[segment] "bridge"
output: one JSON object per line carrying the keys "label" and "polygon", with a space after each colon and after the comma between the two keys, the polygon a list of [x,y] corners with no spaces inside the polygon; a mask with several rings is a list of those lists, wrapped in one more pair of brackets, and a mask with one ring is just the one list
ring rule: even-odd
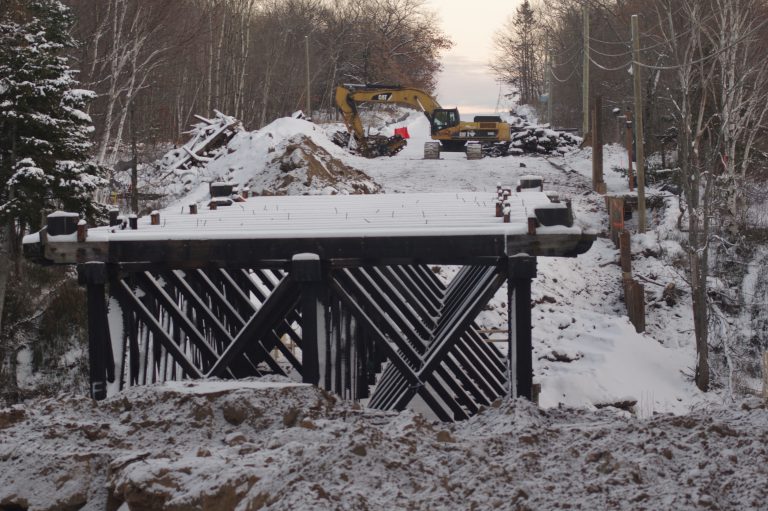
{"label": "bridge", "polygon": [[[596,236],[573,225],[570,205],[537,188],[517,192],[501,186],[494,192],[312,196],[240,197],[212,189],[213,197],[204,203],[176,205],[142,218],[110,216],[110,226],[89,227],[73,213],[51,213],[46,228],[24,239],[24,256],[42,264],[77,265],[80,280],[87,290],[91,397],[99,400],[126,387],[163,381],[209,377],[242,378],[270,374],[293,375],[352,400],[366,399],[370,408],[400,411],[417,399],[441,420],[465,419],[503,395],[532,397],[531,282],[535,278],[537,257],[574,257],[588,250]],[[506,345],[497,346],[475,321],[479,313],[506,283],[508,316]],[[435,273],[434,265],[459,267],[447,281]]]}

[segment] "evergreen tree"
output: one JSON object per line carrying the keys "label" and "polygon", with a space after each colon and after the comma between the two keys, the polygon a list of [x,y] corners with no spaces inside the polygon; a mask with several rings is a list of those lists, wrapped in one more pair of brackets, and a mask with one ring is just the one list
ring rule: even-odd
{"label": "evergreen tree", "polygon": [[[83,110],[86,101],[94,95],[90,92],[78,89],[74,73],[69,67],[64,53],[75,45],[68,33],[74,21],[68,9],[57,0],[0,0],[0,327],[0,388],[11,391],[15,386],[17,353],[21,348],[19,341],[6,327],[8,314],[18,313],[18,308],[10,307],[6,315],[6,295],[11,294],[11,305],[32,301],[40,305],[34,298],[23,294],[26,282],[21,276],[20,248],[22,235],[29,230],[34,231],[41,227],[43,213],[61,209],[80,213],[90,218],[98,211],[91,195],[103,182],[98,168],[87,162],[90,148],[91,120]],[[13,283],[13,269],[17,282]]]}
{"label": "evergreen tree", "polygon": [[102,184],[99,169],[87,161],[91,144],[89,138],[93,129],[90,117],[82,109],[94,93],[80,89],[64,53],[76,44],[69,34],[74,19],[68,9],[58,0],[6,0],[0,16],[0,221],[13,227],[17,238],[28,227],[35,231],[40,227],[42,211],[60,209],[79,212],[91,218],[96,210],[91,194]]}
{"label": "evergreen tree", "polygon": [[519,95],[519,104],[535,104],[538,100],[543,88],[542,60],[540,56],[542,49],[543,37],[536,12],[528,0],[525,0],[517,9],[514,17],[508,19],[503,29],[496,33],[494,39],[494,44],[497,54],[495,59],[489,66],[497,77],[512,89],[514,95]]}

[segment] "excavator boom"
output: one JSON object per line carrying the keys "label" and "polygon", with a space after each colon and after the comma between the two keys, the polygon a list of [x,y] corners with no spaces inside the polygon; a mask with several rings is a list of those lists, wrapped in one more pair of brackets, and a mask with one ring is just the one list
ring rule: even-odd
{"label": "excavator boom", "polygon": [[433,97],[423,90],[395,85],[370,84],[366,85],[353,85],[345,84],[337,87],[335,93],[335,101],[343,116],[348,130],[354,137],[361,152],[370,157],[395,154],[407,144],[401,137],[367,136],[357,106],[363,103],[388,103],[409,106],[424,113],[430,122],[431,136],[434,141],[425,153],[433,157],[436,149],[439,157],[439,149],[447,151],[464,151],[468,142],[475,142],[491,148],[500,153],[505,153],[510,141],[510,129],[508,124],[503,122],[461,122],[458,109],[443,109]]}

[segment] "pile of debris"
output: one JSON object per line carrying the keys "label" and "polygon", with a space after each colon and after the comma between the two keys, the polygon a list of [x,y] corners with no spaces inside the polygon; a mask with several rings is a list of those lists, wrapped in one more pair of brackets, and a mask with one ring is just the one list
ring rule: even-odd
{"label": "pile of debris", "polygon": [[156,183],[161,183],[168,198],[179,198],[187,196],[195,200],[206,200],[210,184],[227,184],[233,190],[248,190],[251,195],[366,194],[379,192],[381,187],[361,171],[351,167],[341,159],[343,151],[337,150],[324,131],[312,123],[296,116],[281,118],[258,130],[246,131],[235,118],[216,112],[215,120],[196,116],[200,121],[191,132],[192,138],[183,147],[171,150],[158,162]]}
{"label": "pile of debris", "polygon": [[563,154],[575,148],[578,148],[582,141],[582,138],[569,132],[553,130],[548,125],[538,126],[527,125],[522,119],[517,118],[518,122],[510,122],[511,126],[511,143],[508,153],[512,155],[518,155],[526,153],[541,154]]}
{"label": "pile of debris", "polygon": [[187,174],[193,169],[197,169],[203,167],[214,158],[219,155],[221,151],[235,135],[243,129],[241,123],[235,118],[214,110],[216,116],[213,120],[195,114],[195,116],[200,122],[194,125],[189,132],[191,136],[190,140],[180,148],[175,148],[164,155],[161,161],[161,167],[165,172],[164,178],[172,174],[179,176]]}
{"label": "pile of debris", "polygon": [[347,165],[342,161],[334,157],[325,149],[317,144],[309,136],[299,134],[290,138],[275,151],[277,153],[267,165],[263,172],[253,177],[249,184],[251,190],[260,195],[339,194],[365,194],[380,193],[381,187],[362,172]]}

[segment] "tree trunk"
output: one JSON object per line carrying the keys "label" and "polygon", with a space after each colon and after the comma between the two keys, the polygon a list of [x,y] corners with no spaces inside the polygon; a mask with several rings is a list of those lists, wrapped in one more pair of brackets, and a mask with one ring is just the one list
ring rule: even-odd
{"label": "tree trunk", "polygon": [[691,266],[691,283],[693,303],[693,314],[697,356],[695,374],[695,383],[700,390],[705,392],[709,390],[708,340],[708,305],[707,300],[706,277],[699,251],[692,250],[690,258]]}
{"label": "tree trunk", "polygon": [[12,224],[4,225],[0,231],[0,333],[2,330],[2,324],[5,298],[9,279],[13,265],[12,257],[13,253],[11,246],[13,238],[13,228]]}
{"label": "tree trunk", "polygon": [[132,142],[132,158],[131,181],[131,209],[133,213],[138,215],[139,211],[138,196],[138,164],[137,139],[134,112],[135,108],[131,105],[130,114],[130,123]]}

